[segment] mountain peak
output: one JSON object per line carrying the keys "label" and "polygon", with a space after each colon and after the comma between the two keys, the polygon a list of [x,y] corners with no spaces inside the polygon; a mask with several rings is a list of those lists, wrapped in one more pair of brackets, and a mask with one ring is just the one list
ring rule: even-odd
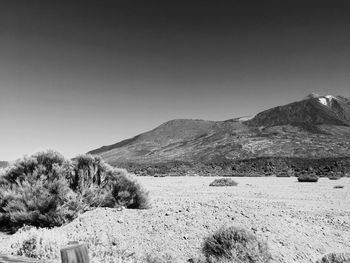
{"label": "mountain peak", "polygon": [[332,101],[337,98],[332,95],[324,95],[326,96],[321,96],[317,98],[320,103],[326,106],[331,106]]}
{"label": "mountain peak", "polygon": [[317,98],[321,96],[320,95],[316,93],[311,93],[307,95],[304,99],[304,100],[309,99]]}
{"label": "mountain peak", "polygon": [[340,99],[336,96],[330,95],[319,95],[315,93],[312,93],[308,95],[303,99],[306,100],[312,99],[323,105],[328,107],[332,107],[332,105],[335,100],[339,100]]}
{"label": "mountain peak", "polygon": [[246,122],[248,125],[257,126],[265,126],[269,127],[274,126],[292,124],[300,124],[317,125],[326,124],[333,125],[350,126],[350,105],[349,100],[337,96],[329,95],[319,95],[315,93],[311,93],[302,100],[300,101],[290,103],[286,105],[276,107],[262,112],[258,114],[252,119]]}

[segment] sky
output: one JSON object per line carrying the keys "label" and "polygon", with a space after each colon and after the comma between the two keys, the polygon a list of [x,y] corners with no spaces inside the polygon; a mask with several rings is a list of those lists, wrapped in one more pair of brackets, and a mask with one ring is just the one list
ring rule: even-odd
{"label": "sky", "polygon": [[205,1],[163,1],[144,0],[112,1],[69,1],[3,0],[0,4],[0,159],[8,161],[46,149],[54,149],[69,157],[137,135],[172,119],[181,118],[219,120],[252,115],[269,108],[301,99],[310,93],[350,96],[350,2],[346,0],[310,1]]}

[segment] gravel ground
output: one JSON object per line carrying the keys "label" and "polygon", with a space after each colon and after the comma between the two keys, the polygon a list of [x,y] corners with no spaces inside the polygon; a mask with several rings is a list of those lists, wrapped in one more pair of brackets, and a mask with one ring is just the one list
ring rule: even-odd
{"label": "gravel ground", "polygon": [[[167,177],[161,178],[139,177],[141,184],[150,191],[153,207],[148,210],[122,210],[101,208],[81,215],[78,219],[67,225],[56,229],[48,230],[51,235],[59,234],[86,233],[93,232],[107,243],[113,241],[117,247],[139,255],[146,254],[160,255],[169,254],[174,256],[180,261],[186,261],[190,258],[195,258],[199,256],[203,238],[212,233],[222,226],[241,226],[254,232],[261,238],[267,241],[275,262],[314,262],[324,254],[332,252],[350,252],[350,178],[345,178],[335,181],[324,178],[320,179],[318,183],[298,183],[296,178],[232,178],[240,184],[234,187],[211,187],[207,186],[216,178],[204,177]],[[8,237],[0,236],[0,245],[11,244],[11,240],[15,239],[16,235]],[[334,189],[334,185],[344,185],[343,189]]]}

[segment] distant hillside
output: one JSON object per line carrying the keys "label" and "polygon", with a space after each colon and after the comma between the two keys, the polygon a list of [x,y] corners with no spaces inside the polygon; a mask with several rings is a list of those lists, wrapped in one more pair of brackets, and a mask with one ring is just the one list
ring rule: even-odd
{"label": "distant hillside", "polygon": [[[263,160],[270,160],[267,158],[285,158],[285,161],[274,162],[276,169],[298,168],[301,164],[298,158],[304,158],[312,161],[306,162],[311,166],[322,158],[338,158],[344,164],[343,158],[350,157],[350,101],[344,97],[309,95],[305,99],[282,106],[276,107],[260,113],[251,118],[235,118],[225,121],[213,121],[182,119],[169,121],[150,131],[120,142],[91,151],[90,153],[100,155],[110,164],[123,167],[140,174],[159,173],[157,172],[167,173],[198,174],[222,174],[238,172],[237,167],[238,163],[247,159],[252,165],[257,157]],[[239,172],[252,174],[254,169],[246,165]],[[348,165],[341,165],[343,171],[348,171]],[[270,174],[266,169],[261,168],[261,173]],[[287,163],[289,167],[284,167],[281,163]],[[331,170],[337,170],[335,165]],[[259,169],[253,173],[259,173]]]}

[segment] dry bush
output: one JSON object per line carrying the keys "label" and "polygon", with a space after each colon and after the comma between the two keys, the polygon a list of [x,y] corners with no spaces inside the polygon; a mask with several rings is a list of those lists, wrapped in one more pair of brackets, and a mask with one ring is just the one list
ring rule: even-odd
{"label": "dry bush", "polygon": [[328,178],[331,180],[338,180],[342,177],[338,176],[329,176]]}
{"label": "dry bush", "polygon": [[303,174],[299,176],[298,177],[298,181],[301,182],[317,182],[319,178],[314,174]]}
{"label": "dry bush", "polygon": [[220,179],[216,179],[208,186],[236,186],[239,184],[233,180],[234,179],[228,178],[218,178]]}
{"label": "dry bush", "polygon": [[292,176],[286,173],[279,173],[281,174],[276,174],[276,177],[283,178],[288,178]]}
{"label": "dry bush", "polygon": [[110,179],[111,183],[111,193],[117,205],[126,206],[124,207],[135,209],[145,209],[150,208],[150,203],[149,199],[148,192],[144,190],[140,184],[131,176],[126,173],[112,173],[112,179]]}
{"label": "dry bush", "polygon": [[350,263],[350,254],[348,253],[331,253],[324,256],[319,260],[315,262],[317,263]]}
{"label": "dry bush", "polygon": [[272,257],[265,242],[261,241],[252,233],[244,229],[235,227],[231,227],[227,228],[222,228],[212,235],[206,238],[202,247],[202,251],[208,263],[222,263],[226,262],[249,263],[262,263],[271,262]]}
{"label": "dry bush", "polygon": [[0,177],[0,229],[13,232],[25,225],[30,225],[38,227],[50,227],[59,226],[71,221],[80,214],[95,207],[115,207],[124,206],[128,208],[149,208],[148,194],[131,175],[124,170],[112,168],[99,157],[88,155],[80,155],[72,162],[66,159],[59,153],[52,151],[46,151],[19,160],[3,171]]}
{"label": "dry bush", "polygon": [[66,165],[70,163],[59,154],[52,151],[47,151],[32,156],[32,157],[19,160],[9,167],[1,177],[0,182],[0,222],[1,230],[6,230],[12,232],[25,225],[31,225],[41,227],[51,227],[61,225],[74,219],[79,211],[75,211],[76,207],[76,195],[69,187],[66,177]]}

